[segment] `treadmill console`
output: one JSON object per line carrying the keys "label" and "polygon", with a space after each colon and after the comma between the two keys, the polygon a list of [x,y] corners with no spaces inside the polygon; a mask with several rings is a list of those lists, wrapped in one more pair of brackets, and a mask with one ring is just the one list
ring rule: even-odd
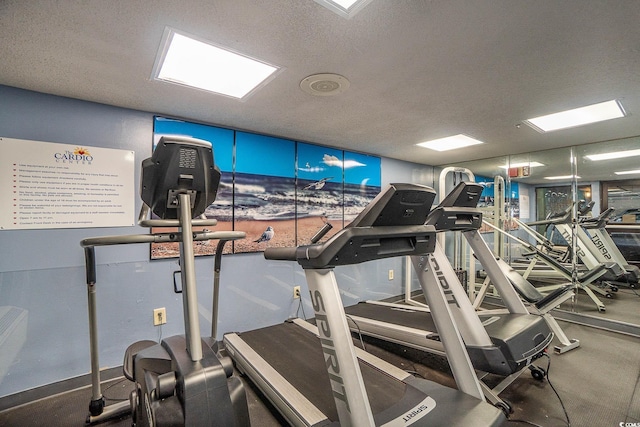
{"label": "treadmill console", "polygon": [[431,209],[436,193],[432,188],[425,186],[414,184],[391,184],[378,194],[352,222],[346,227],[351,227],[415,225],[423,225]]}
{"label": "treadmill console", "polygon": [[475,230],[480,228],[482,224],[482,214],[477,207],[483,188],[480,184],[468,182],[461,182],[454,188],[430,214],[427,220],[427,224],[433,225],[437,231],[458,231]]}

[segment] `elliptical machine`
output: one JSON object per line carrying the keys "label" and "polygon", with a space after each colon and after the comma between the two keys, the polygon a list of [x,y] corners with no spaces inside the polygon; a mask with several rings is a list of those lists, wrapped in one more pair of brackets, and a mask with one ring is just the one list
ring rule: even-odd
{"label": "elliptical machine", "polygon": [[[244,238],[246,233],[229,231],[215,232],[206,231],[194,232],[191,226],[212,226],[218,222],[214,219],[197,219],[215,199],[220,179],[220,172],[214,163],[212,147],[209,142],[190,138],[174,137],[162,137],[152,156],[142,162],[141,185],[141,197],[144,203],[139,218],[139,224],[146,227],[178,227],[178,232],[98,237],[83,240],[88,289],[92,383],[89,424],[131,412],[133,424],[137,426],[238,426],[249,425],[249,415],[245,392],[241,381],[233,375],[233,366],[222,345],[216,341],[218,286],[222,250],[227,241]],[[160,344],[153,341],[138,341],[127,348],[123,368],[125,376],[136,384],[128,402],[107,406],[101,393],[97,338],[95,246],[141,243],[179,242],[185,334],[164,339]],[[215,257],[212,332],[208,340],[201,339],[197,301],[193,241],[219,240]],[[160,219],[146,219],[152,211]]]}

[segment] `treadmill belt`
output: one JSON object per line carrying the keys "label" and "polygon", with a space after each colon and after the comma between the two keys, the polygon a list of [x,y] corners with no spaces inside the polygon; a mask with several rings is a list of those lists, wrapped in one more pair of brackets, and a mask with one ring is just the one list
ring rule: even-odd
{"label": "treadmill belt", "polygon": [[426,312],[414,310],[408,305],[406,309],[399,309],[392,307],[382,305],[365,303],[364,302],[344,308],[347,315],[363,317],[383,322],[426,331],[436,332],[436,327],[433,321],[431,314]]}
{"label": "treadmill belt", "polygon": [[[243,340],[257,352],[289,382],[298,390],[332,421],[338,421],[337,412],[332,394],[330,382],[326,368],[323,352],[317,337],[300,327],[290,322],[285,323],[239,334]],[[393,405],[402,398],[406,387],[404,383],[386,375],[381,375],[378,370],[360,361],[360,367],[373,413],[378,413]]]}

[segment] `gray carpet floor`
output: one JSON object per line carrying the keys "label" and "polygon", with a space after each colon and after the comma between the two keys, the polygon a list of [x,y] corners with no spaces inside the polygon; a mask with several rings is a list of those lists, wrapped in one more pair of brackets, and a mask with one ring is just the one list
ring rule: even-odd
{"label": "gray carpet floor", "polygon": [[[621,423],[640,423],[640,339],[570,323],[560,322],[567,335],[580,340],[581,347],[561,355],[550,354],[549,380],[537,381],[527,371],[513,382],[500,396],[510,402],[514,409],[511,420],[523,420],[537,425],[551,427],[568,425],[561,404],[551,387],[552,383],[564,403],[572,426],[617,426]],[[75,390],[47,397],[0,412],[0,426],[82,426],[85,421],[90,394],[89,387],[82,387]],[[414,372],[420,376],[450,386],[454,385],[446,360],[440,357],[387,345],[382,342],[367,340],[367,350],[403,369]],[[278,426],[284,423],[269,405],[264,404],[258,393],[249,385],[248,394],[253,426]],[[111,399],[126,399],[132,385],[127,381],[115,379],[104,386],[104,395]],[[129,417],[101,424],[108,426],[124,426],[132,424]],[[536,364],[546,369],[548,359],[540,358]],[[527,425],[516,421],[510,421],[508,425]]]}

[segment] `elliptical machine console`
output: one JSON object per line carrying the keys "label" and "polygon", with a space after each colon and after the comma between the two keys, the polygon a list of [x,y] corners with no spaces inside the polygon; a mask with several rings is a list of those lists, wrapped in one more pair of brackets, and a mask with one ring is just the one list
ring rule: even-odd
{"label": "elliptical machine console", "polygon": [[178,219],[180,214],[178,199],[180,194],[188,194],[190,203],[191,215],[188,219],[194,218],[203,214],[206,208],[215,200],[221,175],[219,169],[214,164],[213,152],[209,142],[193,139],[162,137],[151,157],[142,161],[141,190],[141,199],[160,219]]}
{"label": "elliptical machine console", "polygon": [[[134,425],[143,427],[152,426],[240,426],[250,424],[245,392],[241,381],[233,375],[233,366],[223,347],[216,340],[218,283],[222,250],[226,241],[244,238],[246,233],[229,231],[218,232],[202,231],[194,232],[191,226],[212,226],[218,222],[214,219],[198,218],[215,199],[220,179],[220,170],[215,166],[211,144],[207,141],[178,137],[162,137],[152,156],[142,162],[141,187],[142,208],[139,224],[148,227],[178,227],[178,232],[102,237],[83,240],[81,244],[85,249],[88,288],[93,390],[89,422],[95,422],[130,411]],[[141,341],[130,345],[125,354],[124,375],[136,384],[130,398],[130,405],[111,405],[118,408],[105,407],[100,390],[95,303],[95,246],[150,242],[179,242],[185,334],[164,339],[160,344],[153,341]],[[215,260],[213,316],[211,339],[201,339],[197,301],[193,241],[219,239]],[[151,210],[159,219],[146,219]]]}

